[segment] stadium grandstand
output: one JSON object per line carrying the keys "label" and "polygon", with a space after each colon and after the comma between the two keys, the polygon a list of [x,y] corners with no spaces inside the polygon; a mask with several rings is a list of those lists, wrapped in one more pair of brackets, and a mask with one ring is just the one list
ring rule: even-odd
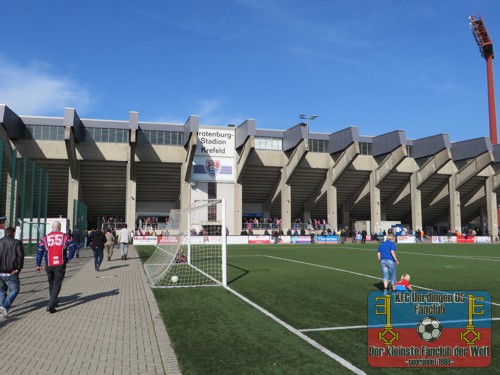
{"label": "stadium grandstand", "polygon": [[[134,227],[148,218],[156,218],[158,229],[167,220],[171,209],[182,209],[201,199],[226,198],[227,223],[229,234],[237,234],[255,222],[255,231],[264,229],[260,224],[272,223],[285,231],[300,223],[318,222],[335,230],[352,229],[355,221],[368,221],[371,234],[378,232],[384,222],[397,221],[412,229],[422,229],[429,235],[461,230],[471,222],[480,231],[496,240],[498,236],[497,196],[500,189],[500,145],[492,145],[488,136],[453,143],[446,133],[420,139],[407,139],[403,130],[372,136],[361,136],[356,126],[333,130],[330,134],[309,132],[308,123],[299,123],[283,130],[258,129],[255,120],[249,119],[238,125],[214,126],[202,125],[198,116],[189,116],[184,124],[141,122],[138,112],[130,112],[127,120],[82,119],[74,108],[64,108],[62,117],[43,117],[18,115],[6,105],[0,105],[1,138],[6,146],[3,152],[16,150],[18,157],[27,157],[48,173],[48,194],[47,217],[75,218],[75,202],[85,205],[90,226],[96,226],[102,217]],[[0,215],[9,217],[7,212]]]}

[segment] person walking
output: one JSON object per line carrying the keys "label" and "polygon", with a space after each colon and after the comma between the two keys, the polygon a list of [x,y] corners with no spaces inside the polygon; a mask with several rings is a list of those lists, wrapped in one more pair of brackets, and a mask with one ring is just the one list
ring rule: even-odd
{"label": "person walking", "polygon": [[11,227],[7,227],[5,230],[5,236],[0,241],[0,315],[4,318],[8,318],[9,316],[8,312],[20,290],[20,282],[19,275],[24,265],[24,250],[21,241],[19,241],[14,238],[15,228]]}
{"label": "person walking", "polygon": [[45,258],[45,270],[48,276],[49,290],[49,299],[47,311],[51,313],[57,312],[56,308],[58,303],[58,298],[65,275],[67,263],[73,258],[75,252],[76,246],[70,239],[68,235],[61,232],[61,223],[55,220],[52,225],[52,231],[42,238],[37,252],[36,265],[37,272],[41,272],[41,266],[42,258]]}
{"label": "person walking", "polygon": [[73,243],[74,243],[76,248],[75,253],[76,253],[76,257],[79,258],[79,253],[82,246],[82,233],[78,227],[76,227],[73,233],[73,235],[71,239]]}
{"label": "person walking", "polygon": [[384,295],[388,294],[387,293],[389,280],[391,282],[392,288],[395,291],[396,277],[396,266],[399,262],[396,255],[396,245],[394,242],[394,235],[389,235],[386,240],[379,245],[377,253],[378,260],[382,269],[383,277]]}
{"label": "person walking", "polygon": [[366,229],[363,229],[361,233],[362,240],[361,241],[363,244],[366,243],[367,232]]}
{"label": "person walking", "polygon": [[127,224],[125,224],[123,228],[120,231],[120,236],[119,234],[120,240],[120,250],[121,260],[127,260],[129,243],[130,239],[130,233],[128,229],[127,228]]}
{"label": "person walking", "polygon": [[97,228],[93,233],[92,248],[94,255],[94,261],[95,269],[96,271],[100,271],[100,267],[103,260],[105,241],[106,243],[106,238],[101,228]]}
{"label": "person walking", "polygon": [[104,248],[105,249],[107,253],[108,261],[112,261],[111,260],[113,253],[115,242],[115,237],[112,232],[111,229],[107,228],[105,236],[106,240]]}

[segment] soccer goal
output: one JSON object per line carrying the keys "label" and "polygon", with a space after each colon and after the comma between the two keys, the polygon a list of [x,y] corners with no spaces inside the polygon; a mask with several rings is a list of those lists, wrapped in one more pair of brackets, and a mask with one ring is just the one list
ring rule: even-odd
{"label": "soccer goal", "polygon": [[223,198],[215,200],[197,200],[186,210],[171,210],[168,224],[165,232],[166,234],[149,259],[145,262],[144,267],[151,286],[163,288],[179,287],[214,286],[227,285],[226,262],[226,237],[225,206]]}

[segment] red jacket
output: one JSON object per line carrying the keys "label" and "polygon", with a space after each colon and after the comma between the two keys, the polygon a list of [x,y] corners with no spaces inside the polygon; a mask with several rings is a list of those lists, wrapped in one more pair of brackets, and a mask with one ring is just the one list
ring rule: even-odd
{"label": "red jacket", "polygon": [[[61,232],[51,232],[43,237],[38,248],[36,264],[37,267],[41,266],[42,257],[45,257],[45,266],[57,266],[66,264],[70,260],[72,259],[76,248],[75,244],[70,240],[68,235]],[[69,256],[68,253],[68,248],[69,250]]]}

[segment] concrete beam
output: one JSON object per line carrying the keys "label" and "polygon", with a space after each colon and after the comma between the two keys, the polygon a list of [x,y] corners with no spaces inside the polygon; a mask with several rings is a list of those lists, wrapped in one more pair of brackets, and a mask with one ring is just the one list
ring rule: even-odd
{"label": "concrete beam", "polygon": [[286,165],[282,169],[280,178],[275,185],[273,189],[266,200],[264,206],[269,209],[275,201],[282,192],[283,186],[288,185],[291,179],[296,172],[297,168],[306,156],[309,150],[307,140],[303,139],[301,141],[294,150]]}
{"label": "concrete beam", "polygon": [[332,183],[333,185],[336,181],[342,174],[354,161],[360,153],[359,142],[354,142],[345,149],[335,163],[332,170]]}
{"label": "concrete beam", "polygon": [[456,189],[458,189],[465,183],[473,177],[478,174],[494,162],[493,152],[489,151],[482,154],[475,158],[463,168],[454,176],[455,180]]}
{"label": "concrete beam", "polygon": [[304,159],[309,151],[308,143],[306,139],[302,139],[301,141],[294,150],[291,155],[285,168],[286,172],[286,178],[285,183],[288,184],[296,172],[297,168],[301,163]]}
{"label": "concrete beam", "polygon": [[269,211],[272,205],[281,193],[281,185],[283,180],[284,168],[282,168],[281,172],[281,176],[276,182],[270,194],[267,198],[264,204],[264,210]]}
{"label": "concrete beam", "polygon": [[412,183],[408,182],[405,184],[396,191],[383,205],[383,210],[384,212],[388,210],[391,207],[399,202],[406,197],[411,194],[411,184]]}
{"label": "concrete beam", "polygon": [[242,150],[237,161],[237,174],[236,179],[237,183],[241,183],[243,173],[251,157],[255,150],[255,140],[254,136],[249,136],[245,142]]}
{"label": "concrete beam", "polygon": [[[129,118],[130,136],[129,140],[130,152],[128,163],[128,170],[127,174],[130,180],[136,182],[136,167],[137,169],[135,158],[136,160],[137,137],[139,118],[139,113],[135,111],[129,111]],[[133,195],[135,200],[136,191],[135,193],[136,187],[134,186],[132,190]],[[133,214],[135,215],[135,209]],[[134,220],[135,223],[135,216]],[[135,202],[134,205],[135,208]]]}
{"label": "concrete beam", "polygon": [[[434,156],[429,159],[416,173],[415,171],[416,179],[416,187],[417,189],[425,182],[434,175],[444,166],[450,161],[452,157],[450,149],[444,149]],[[406,197],[411,194],[411,188],[410,181],[409,181],[392,195],[384,204],[384,211],[391,207]]]}
{"label": "concrete beam", "polygon": [[449,195],[449,189],[448,182],[445,182],[441,187],[435,190],[434,194],[433,194],[427,198],[423,203],[422,201],[422,210],[424,210],[429,207],[430,207],[443,199]]}
{"label": "concrete beam", "polygon": [[186,159],[185,161],[186,165],[184,179],[185,182],[189,182],[191,177],[192,168],[198,142],[198,138],[197,133],[192,133],[189,142],[185,147],[187,151],[186,155]]}
{"label": "concrete beam", "polygon": [[[334,163],[333,165],[329,166],[329,169],[322,183],[311,195],[305,205],[306,208],[311,209],[315,206],[333,184],[352,163],[360,153],[358,142],[354,142],[345,149]],[[330,158],[330,165],[334,160]]]}
{"label": "concrete beam", "polygon": [[492,176],[492,190],[493,192],[497,192],[497,191],[500,187],[500,172],[499,172]]}
{"label": "concrete beam", "polygon": [[65,140],[65,144],[70,171],[72,179],[77,180],[79,179],[79,164],[76,153],[75,141],[73,132],[71,126],[65,126],[64,130]]}
{"label": "concrete beam", "polygon": [[485,182],[485,191],[487,204],[486,206],[487,212],[488,232],[493,237],[493,241],[497,241],[498,235],[498,222],[497,195],[492,188],[494,183],[494,176],[490,176]]}
{"label": "concrete beam", "polygon": [[388,155],[380,165],[375,172],[375,178],[374,183],[376,187],[391,171],[393,171],[407,156],[406,145],[401,145]]}
{"label": "concrete beam", "polygon": [[348,210],[350,210],[360,201],[367,196],[370,192],[370,180],[371,178],[374,187],[378,186],[381,181],[388,176],[390,172],[394,170],[404,159],[407,155],[406,146],[402,144],[386,157],[373,173],[375,175],[369,178],[363,185],[352,197],[346,204]]}
{"label": "concrete beam", "polygon": [[486,188],[484,184],[482,184],[477,187],[466,195],[461,197],[461,206],[466,207],[471,204],[484,197],[485,197],[486,193]]}
{"label": "concrete beam", "polygon": [[417,188],[425,182],[432,176],[436,173],[451,160],[452,157],[450,149],[444,149],[435,155],[426,162],[419,170],[416,177]]}

